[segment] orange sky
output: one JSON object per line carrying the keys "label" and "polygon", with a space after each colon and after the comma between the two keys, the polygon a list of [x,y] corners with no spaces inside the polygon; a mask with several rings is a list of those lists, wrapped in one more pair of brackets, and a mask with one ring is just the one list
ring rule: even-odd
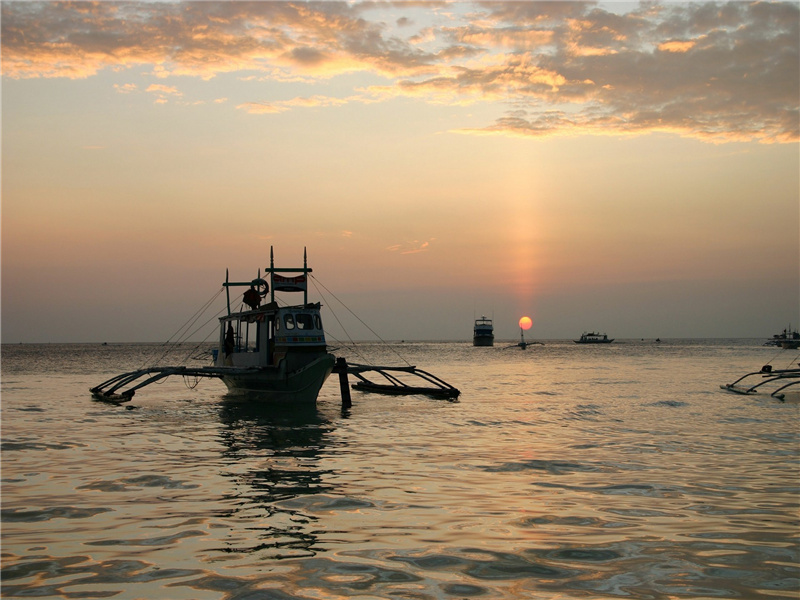
{"label": "orange sky", "polygon": [[575,338],[582,330],[601,329],[616,337],[765,337],[800,321],[800,158],[798,143],[800,12],[796,3],[719,4],[429,3],[47,3],[2,3],[2,342],[43,341],[163,341],[218,289],[226,270],[245,280],[267,264],[271,244],[279,261],[297,264],[307,246],[316,277],[386,339],[470,339],[475,316],[494,316],[498,336],[516,337],[520,315],[533,317],[529,338]]}

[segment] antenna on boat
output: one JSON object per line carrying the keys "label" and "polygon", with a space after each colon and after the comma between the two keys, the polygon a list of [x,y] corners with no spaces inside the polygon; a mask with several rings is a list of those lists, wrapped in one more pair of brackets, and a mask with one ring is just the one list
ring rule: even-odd
{"label": "antenna on boat", "polygon": [[230,305],[230,289],[228,285],[229,281],[229,271],[226,267],[226,276],[225,285],[227,304],[227,310],[229,316],[231,314]]}
{"label": "antenna on boat", "polygon": [[274,259],[273,246],[270,246],[270,270],[269,268],[270,276],[270,284],[271,302],[275,302],[275,293],[273,275],[274,277]]}

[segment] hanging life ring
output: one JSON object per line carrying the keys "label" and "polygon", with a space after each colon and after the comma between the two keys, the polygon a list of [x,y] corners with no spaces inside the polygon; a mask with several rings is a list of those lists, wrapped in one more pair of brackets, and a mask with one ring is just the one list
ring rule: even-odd
{"label": "hanging life ring", "polygon": [[264,297],[268,294],[269,290],[269,286],[266,280],[259,278],[251,281],[251,286],[258,292],[259,296]]}

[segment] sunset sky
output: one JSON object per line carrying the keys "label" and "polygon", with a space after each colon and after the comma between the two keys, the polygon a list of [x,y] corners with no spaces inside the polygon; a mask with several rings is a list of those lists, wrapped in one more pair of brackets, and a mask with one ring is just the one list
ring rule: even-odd
{"label": "sunset sky", "polygon": [[[359,2],[264,2],[2,3],[2,342],[164,342],[220,289],[227,267],[233,279],[250,279],[269,262],[270,245],[280,265],[298,266],[305,246],[316,278],[385,339],[470,340],[474,317],[493,316],[498,337],[515,338],[523,314],[534,320],[526,339],[574,338],[585,330],[601,330],[616,338],[693,337],[766,337],[800,321],[800,9],[797,3]],[[336,319],[323,311],[330,332],[338,336]]]}

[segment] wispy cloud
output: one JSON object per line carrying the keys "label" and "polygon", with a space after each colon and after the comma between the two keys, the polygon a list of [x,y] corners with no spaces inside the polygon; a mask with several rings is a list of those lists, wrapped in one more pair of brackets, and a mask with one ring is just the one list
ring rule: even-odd
{"label": "wispy cloud", "polygon": [[431,238],[425,241],[415,240],[409,241],[399,244],[395,244],[387,247],[386,250],[390,252],[396,252],[403,255],[410,254],[414,254],[427,251],[430,247],[435,238]]}
{"label": "wispy cloud", "polygon": [[[2,4],[2,67],[5,78],[53,77],[88,78],[105,71],[145,67],[149,76],[162,82],[177,75],[209,80],[225,73],[240,73],[243,80],[309,83],[360,72],[387,81],[339,97],[312,95],[285,100],[257,96],[235,107],[256,114],[274,114],[305,107],[334,107],[351,102],[374,102],[402,96],[424,102],[456,106],[480,103],[496,104],[498,112],[492,123],[457,130],[463,134],[537,137],[580,133],[621,135],[665,131],[710,141],[755,140],[766,142],[797,142],[800,110],[800,8],[795,2],[625,4],[625,12],[613,12],[591,2],[497,2],[448,4],[446,13],[427,3],[430,20],[393,15],[394,29],[387,24],[385,5],[378,3],[201,2],[173,3],[39,3],[7,2]],[[148,87],[162,103],[179,94],[173,86]],[[420,8],[418,4],[391,4],[393,13]],[[134,90],[122,85],[120,93]]]}
{"label": "wispy cloud", "polygon": [[115,84],[114,87],[119,93],[125,93],[123,94],[132,93],[138,91],[138,85],[131,83],[126,84]]}

